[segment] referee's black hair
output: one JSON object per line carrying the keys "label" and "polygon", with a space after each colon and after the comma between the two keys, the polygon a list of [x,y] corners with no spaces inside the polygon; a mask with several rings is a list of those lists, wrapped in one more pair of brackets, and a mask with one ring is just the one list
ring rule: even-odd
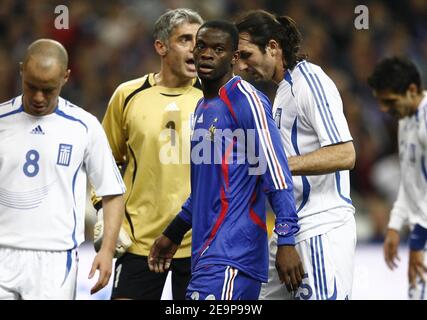
{"label": "referee's black hair", "polygon": [[422,90],[421,85],[422,83],[420,74],[415,64],[406,58],[394,56],[382,59],[375,67],[373,73],[368,78],[368,85],[373,89],[377,91],[390,90],[395,93],[400,94],[405,94],[411,84],[416,84],[419,94]]}
{"label": "referee's black hair", "polygon": [[234,24],[228,21],[222,20],[211,20],[206,22],[198,29],[201,30],[202,28],[206,28],[217,29],[223,31],[229,34],[231,38],[232,44],[232,48],[234,51],[238,49],[238,40],[239,42],[238,30]]}

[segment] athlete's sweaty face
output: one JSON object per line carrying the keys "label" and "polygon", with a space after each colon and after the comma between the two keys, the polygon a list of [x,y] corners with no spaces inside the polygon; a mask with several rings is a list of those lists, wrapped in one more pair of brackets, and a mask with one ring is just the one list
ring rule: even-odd
{"label": "athlete's sweaty face", "polygon": [[45,59],[41,64],[37,57],[30,57],[26,63],[21,65],[22,82],[23,92],[23,104],[25,112],[37,116],[41,116],[49,114],[55,110],[62,87],[67,82],[70,71],[65,69],[56,61],[52,59],[51,63]]}
{"label": "athlete's sweaty face", "polygon": [[412,115],[415,111],[416,107],[416,103],[414,103],[413,99],[409,90],[405,94],[401,94],[395,93],[390,90],[384,90],[378,91],[374,90],[373,94],[380,103],[380,110],[393,116],[399,119]]}
{"label": "athlete's sweaty face", "polygon": [[231,71],[234,63],[234,57],[235,51],[233,48],[231,36],[227,32],[214,28],[203,28],[198,31],[196,38],[196,45],[194,51],[195,62],[198,75],[202,80],[209,81],[214,81],[221,78]]}

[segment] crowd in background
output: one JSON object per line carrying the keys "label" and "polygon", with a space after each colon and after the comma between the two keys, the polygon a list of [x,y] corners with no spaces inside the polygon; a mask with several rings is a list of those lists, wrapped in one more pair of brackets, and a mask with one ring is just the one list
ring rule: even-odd
{"label": "crowd in background", "polygon": [[[153,49],[152,27],[156,19],[168,8],[187,7],[197,10],[205,19],[232,19],[243,11],[262,8],[280,15],[289,15],[295,20],[304,38],[301,52],[308,54],[309,60],[321,66],[337,85],[343,99],[344,109],[357,152],[356,168],[351,172],[352,196],[357,212],[359,241],[381,241],[388,219],[389,210],[396,196],[399,178],[396,138],[397,124],[395,120],[380,112],[366,83],[366,79],[379,59],[391,55],[405,55],[415,62],[422,74],[424,85],[427,81],[427,1],[421,0],[365,1],[369,14],[369,30],[359,30],[354,27],[356,1],[314,0],[297,0],[281,1],[269,0],[117,0],[105,1],[101,0],[45,1],[0,0],[0,102],[4,101],[20,93],[19,61],[23,57],[25,48],[37,38],[53,38],[63,43],[70,55],[71,78],[61,95],[95,115],[102,120],[109,98],[120,83],[159,69],[159,60]],[[59,5],[66,5],[69,10],[69,29],[55,30],[55,7]],[[275,88],[273,84],[258,84],[273,98]]]}

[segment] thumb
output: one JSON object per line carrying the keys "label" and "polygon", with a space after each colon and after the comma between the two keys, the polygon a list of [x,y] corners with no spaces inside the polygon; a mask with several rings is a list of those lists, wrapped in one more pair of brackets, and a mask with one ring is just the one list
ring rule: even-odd
{"label": "thumb", "polygon": [[98,268],[98,265],[96,261],[94,261],[92,265],[91,269],[88,276],[88,279],[92,279],[95,273]]}

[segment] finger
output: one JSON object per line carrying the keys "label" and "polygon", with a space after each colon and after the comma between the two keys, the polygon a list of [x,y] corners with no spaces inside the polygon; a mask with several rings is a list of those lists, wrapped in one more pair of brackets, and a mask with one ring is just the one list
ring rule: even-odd
{"label": "finger", "polygon": [[152,248],[149,254],[148,260],[148,264],[150,271],[154,271],[155,270],[155,266],[156,256],[157,256],[155,250]]}
{"label": "finger", "polygon": [[166,260],[165,258],[165,264],[164,268],[165,270],[169,270],[170,266],[172,262],[172,259],[171,258],[167,258]]}
{"label": "finger", "polygon": [[157,273],[160,273],[162,268],[163,263],[164,263],[162,258],[158,257],[157,258],[155,264],[155,270],[153,270]]}
{"label": "finger", "polygon": [[301,271],[299,267],[299,266],[296,268],[295,275],[297,283],[295,284],[297,284],[296,288],[297,288],[301,285],[302,281],[303,273],[301,273]]}
{"label": "finger", "polygon": [[92,279],[95,273],[98,268],[98,264],[96,260],[94,260],[94,263],[93,261],[92,266],[88,276],[88,279]]}
{"label": "finger", "polygon": [[159,272],[162,273],[164,272],[165,259],[163,258],[159,258]]}
{"label": "finger", "polygon": [[101,272],[97,282],[91,290],[91,294],[93,294],[97,292],[103,288],[107,285],[111,274],[112,273],[107,271],[103,271]]}
{"label": "finger", "polygon": [[304,268],[302,264],[303,263],[299,264],[299,271],[302,279],[303,277],[304,279],[305,272]]}
{"label": "finger", "polygon": [[277,264],[276,266],[276,270],[278,274],[280,281],[282,284],[285,283],[285,278],[284,274],[278,266]]}
{"label": "finger", "polygon": [[291,281],[291,279],[289,275],[284,275],[284,283],[288,291],[291,292],[293,291],[293,287]]}
{"label": "finger", "polygon": [[99,291],[102,287],[100,280],[98,280],[96,284],[91,288],[91,292],[90,290],[91,295]]}
{"label": "finger", "polygon": [[294,271],[291,271],[289,274],[290,278],[290,282],[292,287],[292,290],[296,290],[299,286],[299,281],[298,283],[297,277]]}

